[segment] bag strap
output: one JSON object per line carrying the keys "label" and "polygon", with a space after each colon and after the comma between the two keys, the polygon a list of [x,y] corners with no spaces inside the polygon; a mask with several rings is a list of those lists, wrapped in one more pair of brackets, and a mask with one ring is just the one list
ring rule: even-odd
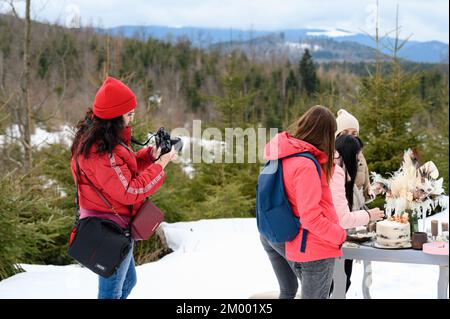
{"label": "bag strap", "polygon": [[125,148],[130,152],[135,155],[137,154],[127,145],[123,142],[121,141],[119,144],[123,146]]}
{"label": "bag strap", "polygon": [[[125,148],[131,153],[135,156],[137,155],[134,151],[133,149],[132,149],[122,141],[119,144],[123,146]],[[131,215],[132,215],[134,207],[134,205],[132,204],[130,205],[129,206]],[[133,140],[133,137],[132,138]]]}
{"label": "bag strap", "polygon": [[320,165],[318,161],[317,160],[314,155],[309,152],[300,152],[302,153],[293,154],[282,158],[280,159],[284,159],[292,157],[303,157],[308,158],[313,161],[315,165],[319,175],[320,178],[321,176]]}
{"label": "bag strap", "polygon": [[79,205],[78,184],[78,180],[80,172],[82,173],[90,185],[94,190],[97,194],[108,207],[108,208],[112,210],[114,214],[118,217],[125,223],[123,219],[118,213],[110,202],[101,192],[92,182],[84,171],[80,169],[77,157],[75,160],[76,162],[76,180],[77,192],[76,201],[78,213],[77,212],[77,217],[76,221],[80,220],[79,219],[80,213]]}
{"label": "bag strap", "polygon": [[75,227],[78,223],[80,215],[79,198],[79,167],[78,162],[75,158],[76,164],[76,172],[75,176],[76,194],[76,210],[77,212],[75,220]]}

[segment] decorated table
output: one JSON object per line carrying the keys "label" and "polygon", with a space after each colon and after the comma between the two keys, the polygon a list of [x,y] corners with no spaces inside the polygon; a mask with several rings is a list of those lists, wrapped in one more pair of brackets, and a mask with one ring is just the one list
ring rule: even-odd
{"label": "decorated table", "polygon": [[364,298],[369,299],[371,298],[369,289],[372,281],[372,268],[371,261],[384,262],[406,263],[419,264],[424,264],[435,265],[439,267],[439,278],[437,284],[437,299],[446,299],[449,280],[449,255],[440,255],[424,253],[422,250],[406,249],[381,249],[373,247],[372,243],[359,245],[354,243],[347,243],[343,244],[343,257],[336,259],[334,274],[333,278],[334,282],[334,291],[331,297],[333,299],[345,299],[346,277],[344,270],[344,259],[362,260],[364,268],[364,276],[361,284]]}
{"label": "decorated table", "polygon": [[[372,281],[372,261],[383,262],[435,265],[439,267],[439,276],[437,284],[437,299],[446,299],[449,280],[448,218],[441,225],[441,232],[439,232],[437,220],[431,220],[431,226],[429,230],[427,219],[437,211],[439,206],[442,210],[448,209],[448,197],[444,194],[443,177],[439,178],[439,172],[435,164],[430,160],[421,166],[416,153],[409,148],[404,154],[402,164],[399,170],[389,175],[391,177],[383,177],[375,172],[371,172],[372,180],[371,189],[375,195],[381,194],[385,196],[385,211],[388,219],[376,222],[374,230],[368,225],[367,234],[357,234],[347,233],[347,241],[343,246],[343,257],[336,259],[334,274],[334,291],[331,297],[336,299],[345,298],[346,276],[344,269],[344,259],[359,260],[363,261],[364,271],[362,286],[363,295],[366,300],[371,298],[369,289]],[[423,221],[419,226],[419,219]]]}

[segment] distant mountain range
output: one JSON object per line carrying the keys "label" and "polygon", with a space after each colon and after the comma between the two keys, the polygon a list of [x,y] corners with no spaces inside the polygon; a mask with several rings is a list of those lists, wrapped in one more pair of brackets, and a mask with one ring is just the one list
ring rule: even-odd
{"label": "distant mountain range", "polygon": [[[255,52],[259,55],[270,54],[274,52],[289,54],[290,57],[295,58],[301,56],[305,48],[309,48],[315,59],[320,61],[341,60],[354,62],[372,60],[374,55],[375,42],[369,36],[359,33],[354,33],[341,29],[292,29],[273,31],[187,27],[141,26],[121,26],[112,28],[97,30],[114,35],[122,35],[126,37],[137,37],[144,38],[153,37],[161,40],[174,41],[181,39],[188,39],[195,46],[205,48],[239,49],[249,52]],[[448,63],[449,44],[438,41],[429,41],[425,42],[415,41],[408,41],[399,53],[400,57],[409,61],[427,63]],[[382,52],[389,55],[389,48],[394,42],[393,38],[384,38],[382,42]]]}

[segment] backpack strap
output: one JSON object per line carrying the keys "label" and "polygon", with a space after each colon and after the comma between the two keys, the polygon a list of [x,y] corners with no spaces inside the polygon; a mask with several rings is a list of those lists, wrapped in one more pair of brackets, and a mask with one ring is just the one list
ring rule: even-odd
{"label": "backpack strap", "polygon": [[309,152],[302,152],[300,153],[299,153],[291,155],[281,158],[282,159],[293,157],[303,157],[308,158],[313,161],[315,165],[319,175],[319,177],[321,177],[321,173],[320,166],[319,162],[317,160],[314,155]]}
{"label": "backpack strap", "polygon": [[[313,161],[316,167],[319,177],[320,178],[321,176],[320,165],[314,155],[309,152],[302,152],[300,153],[295,154],[282,158],[283,159],[293,157],[303,157],[308,158]],[[308,230],[304,228],[303,231],[300,249],[300,252],[304,253],[306,248],[306,242],[308,234]]]}

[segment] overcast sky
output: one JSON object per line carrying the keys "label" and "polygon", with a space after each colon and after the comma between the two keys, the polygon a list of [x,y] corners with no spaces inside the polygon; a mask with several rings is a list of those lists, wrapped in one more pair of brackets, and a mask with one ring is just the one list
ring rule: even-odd
{"label": "overcast sky", "polygon": [[[81,25],[92,24],[105,27],[128,25],[196,26],[201,27],[235,28],[259,30],[271,30],[313,27],[339,28],[359,33],[361,29],[371,33],[374,28],[376,0],[219,0],[94,0],[32,0],[32,16],[36,19],[67,24],[68,18],[79,12],[81,19]],[[395,14],[397,3],[400,7],[399,18],[403,37],[413,34],[413,40],[439,40],[448,44],[449,30],[449,0],[380,0],[380,24],[383,32],[391,31],[395,26]],[[23,12],[23,0],[17,2],[17,11]],[[8,7],[0,8],[4,12]]]}

